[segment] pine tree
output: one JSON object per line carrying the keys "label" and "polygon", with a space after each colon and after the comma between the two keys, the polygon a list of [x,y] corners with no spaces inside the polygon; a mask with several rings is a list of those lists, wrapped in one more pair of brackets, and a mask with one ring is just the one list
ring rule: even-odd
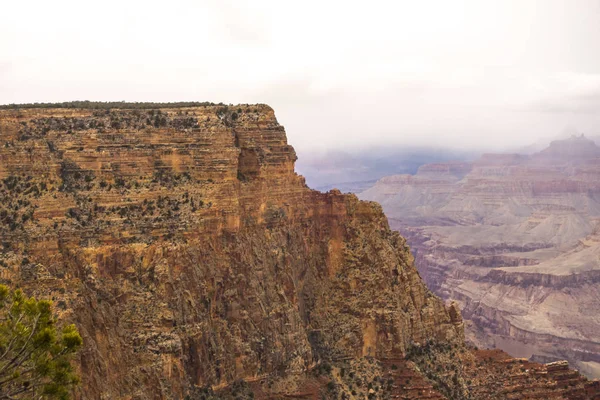
{"label": "pine tree", "polygon": [[58,328],[56,319],[52,313],[52,305],[50,301],[26,297],[21,290],[10,290],[6,285],[0,285],[0,399],[69,399],[72,388],[80,381],[71,364],[71,360],[82,344],[82,339],[74,324]]}

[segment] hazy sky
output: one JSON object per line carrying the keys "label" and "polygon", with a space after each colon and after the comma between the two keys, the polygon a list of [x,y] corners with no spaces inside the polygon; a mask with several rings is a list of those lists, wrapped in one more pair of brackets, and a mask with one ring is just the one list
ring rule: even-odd
{"label": "hazy sky", "polygon": [[479,147],[525,145],[544,137],[555,137],[570,126],[590,135],[600,135],[600,0],[394,1],[344,1],[122,0],[85,1],[79,0],[2,0],[2,22],[0,26],[0,103],[81,100],[174,101],[191,100],[233,103],[267,103],[275,108],[279,121],[286,126],[290,142],[301,150],[313,147],[350,147],[374,144],[428,144]]}

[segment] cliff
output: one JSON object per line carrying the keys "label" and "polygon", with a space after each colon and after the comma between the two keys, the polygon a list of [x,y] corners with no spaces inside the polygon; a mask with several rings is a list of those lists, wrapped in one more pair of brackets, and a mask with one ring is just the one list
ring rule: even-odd
{"label": "cliff", "polygon": [[146,110],[25,109],[0,111],[1,242],[5,245],[1,254],[3,281],[28,288],[32,294],[52,297],[66,318],[77,322],[86,343],[80,360],[83,382],[80,395],[84,398],[181,398],[191,385],[221,387],[242,378],[280,377],[309,370],[320,359],[402,354],[410,343],[435,338],[445,341],[461,341],[461,322],[451,318],[447,308],[420,281],[404,239],[390,230],[380,207],[337,192],[321,193],[309,190],[294,170],[295,152],[287,143],[283,127],[277,123],[272,109],[265,105]]}
{"label": "cliff", "polygon": [[[537,363],[523,378],[520,371],[463,346],[463,321],[455,305],[446,306],[423,285],[404,238],[390,229],[380,206],[337,191],[323,193],[310,190],[294,171],[295,153],[270,107],[263,105],[201,105],[192,107],[100,110],[73,108],[17,108],[0,110],[1,281],[26,288],[29,293],[53,299],[62,320],[75,322],[83,335],[85,346],[77,362],[83,381],[76,394],[81,399],[276,398],[389,398],[396,396],[431,398],[470,398],[470,390],[481,398],[505,398],[503,390],[524,380],[514,393],[584,399],[599,388],[567,368],[567,379]],[[426,375],[429,357],[438,357],[449,365]],[[501,369],[502,373],[479,373],[482,365]],[[497,385],[497,376],[503,376],[506,384]]]}

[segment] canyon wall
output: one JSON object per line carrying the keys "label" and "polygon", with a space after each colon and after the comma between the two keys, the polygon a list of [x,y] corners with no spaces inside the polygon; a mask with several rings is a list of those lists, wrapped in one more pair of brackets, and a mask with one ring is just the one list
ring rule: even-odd
{"label": "canyon wall", "polygon": [[393,228],[400,230],[416,254],[417,266],[429,288],[443,298],[459,301],[467,327],[467,338],[481,347],[498,347],[516,356],[544,360],[568,359],[580,370],[593,377],[600,377],[600,317],[599,313],[600,232],[600,148],[583,136],[554,142],[546,149],[530,156],[511,154],[487,154],[471,164],[457,163],[423,166],[415,176],[387,176],[359,197],[381,202]]}
{"label": "canyon wall", "polygon": [[76,362],[83,381],[74,395],[82,399],[285,399],[425,398],[434,399],[565,398],[581,400],[600,397],[600,384],[586,380],[566,365],[545,365],[515,360],[500,352],[488,353],[464,346],[463,320],[455,304],[446,305],[423,285],[404,237],[391,230],[380,206],[337,191],[322,193],[308,189],[303,178],[294,172],[295,153],[270,107],[263,105],[209,106],[133,109],[16,108],[0,110],[0,280],[37,296],[52,299],[61,321],[76,323],[85,342]]}
{"label": "canyon wall", "polygon": [[[3,281],[28,288],[33,295],[53,297],[64,319],[76,321],[86,343],[79,360],[83,382],[80,395],[85,398],[182,398],[190,385],[220,387],[237,380],[273,376],[276,391],[279,378],[309,370],[320,358],[402,355],[409,344],[435,338],[449,342],[462,340],[462,324],[421,282],[403,237],[389,229],[380,206],[338,192],[320,193],[307,188],[302,177],[294,174],[295,153],[268,105],[150,110],[69,110],[65,109],[1,111],[0,146],[2,274]],[[293,389],[287,381],[281,388]]]}

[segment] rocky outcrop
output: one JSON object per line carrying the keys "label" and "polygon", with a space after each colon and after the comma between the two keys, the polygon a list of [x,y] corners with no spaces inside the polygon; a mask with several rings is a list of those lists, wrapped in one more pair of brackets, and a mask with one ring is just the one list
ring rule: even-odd
{"label": "rocky outcrop", "polygon": [[467,326],[467,337],[481,347],[500,347],[515,356],[542,359],[568,359],[578,368],[590,376],[600,377],[599,359],[600,351],[599,320],[594,312],[600,305],[598,299],[600,264],[600,148],[584,137],[574,137],[567,140],[553,142],[547,149],[530,156],[511,154],[487,154],[472,163],[468,173],[451,179],[446,169],[439,166],[423,167],[416,176],[385,177],[359,197],[381,202],[393,228],[399,229],[407,239],[416,257],[417,267],[429,287],[442,298],[455,300],[460,303]]}
{"label": "rocky outcrop", "polygon": [[321,361],[350,358],[402,356],[410,344],[431,339],[454,343],[463,341],[462,321],[422,284],[404,239],[389,228],[380,206],[336,191],[320,193],[307,188],[302,177],[294,174],[295,153],[270,107],[263,105],[243,105],[141,110],[21,109],[0,111],[0,205],[1,281],[26,288],[30,293],[53,298],[63,319],[75,321],[86,343],[79,360],[82,379],[80,398],[183,398],[193,387],[225,387],[238,380],[265,380],[270,392],[294,392],[298,384],[290,377],[303,375]]}

